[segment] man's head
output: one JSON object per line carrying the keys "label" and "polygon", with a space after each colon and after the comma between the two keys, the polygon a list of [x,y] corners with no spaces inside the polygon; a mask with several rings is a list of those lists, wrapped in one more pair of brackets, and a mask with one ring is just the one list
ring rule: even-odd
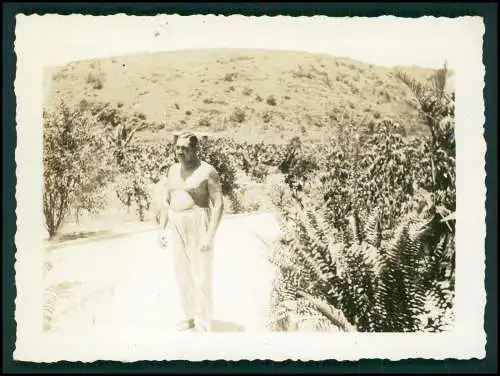
{"label": "man's head", "polygon": [[180,134],[176,142],[175,147],[175,153],[177,157],[181,163],[190,163],[197,159],[197,153],[199,144],[197,136],[193,133],[189,132],[184,133]]}

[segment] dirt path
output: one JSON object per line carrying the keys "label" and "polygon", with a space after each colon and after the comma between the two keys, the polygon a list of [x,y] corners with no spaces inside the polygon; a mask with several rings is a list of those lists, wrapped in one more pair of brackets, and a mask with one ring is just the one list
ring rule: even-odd
{"label": "dirt path", "polygon": [[[129,338],[142,335],[162,335],[172,331],[174,323],[181,317],[176,283],[174,278],[171,254],[158,246],[155,230],[118,237],[65,246],[51,252],[49,259],[53,266],[45,276],[46,304],[54,309],[51,315],[50,329],[45,333],[53,340],[96,335],[104,337],[110,336],[119,341],[120,336]],[[266,259],[267,243],[279,236],[279,228],[273,213],[228,217],[223,219],[216,239],[214,267],[214,330],[220,332],[246,331],[251,332],[265,331],[266,309],[268,301],[271,276],[271,268]],[[59,286],[58,292],[52,292],[55,286]]]}

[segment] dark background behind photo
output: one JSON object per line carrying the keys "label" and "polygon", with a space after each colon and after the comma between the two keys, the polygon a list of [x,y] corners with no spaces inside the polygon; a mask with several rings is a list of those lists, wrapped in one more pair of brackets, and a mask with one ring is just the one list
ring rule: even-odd
{"label": "dark background behind photo", "polygon": [[90,366],[63,362],[53,365],[41,365],[12,361],[15,339],[14,300],[16,295],[14,273],[15,249],[14,241],[16,221],[15,216],[15,189],[16,181],[15,166],[16,124],[15,95],[13,85],[15,74],[16,58],[14,52],[15,13],[35,13],[41,14],[49,12],[63,14],[80,13],[103,15],[119,13],[151,15],[161,12],[185,15],[218,13],[228,15],[236,13],[246,15],[312,15],[321,14],[329,16],[373,16],[391,14],[402,17],[416,17],[431,14],[437,16],[455,17],[465,15],[481,15],[484,19],[486,29],[484,43],[484,63],[486,67],[485,88],[484,92],[486,109],[485,135],[487,142],[486,169],[487,202],[486,273],[487,304],[486,308],[485,327],[487,334],[487,360],[458,361],[453,359],[445,362],[415,360],[392,362],[381,360],[369,360],[358,362],[338,362],[334,361],[296,364],[291,362],[275,363],[265,361],[229,363],[223,362],[205,362],[201,364],[190,364],[192,370],[219,372],[224,368],[245,372],[252,370],[262,371],[355,372],[365,371],[378,372],[416,372],[420,371],[447,372],[496,372],[497,322],[496,258],[497,234],[492,229],[496,228],[497,213],[489,209],[497,206],[497,175],[496,171],[497,153],[496,137],[497,109],[495,105],[497,96],[497,77],[496,4],[474,4],[470,3],[454,4],[401,4],[397,6],[393,4],[290,4],[286,5],[266,4],[209,4],[143,5],[131,4],[73,4],[59,5],[3,4],[3,42],[4,48],[3,71],[4,124],[3,129],[3,222],[3,337],[4,343],[3,372],[21,372],[73,371],[94,369],[106,372],[133,370],[148,370],[181,371],[188,362],[172,362],[164,363],[140,362],[126,365],[116,362],[97,362]]}

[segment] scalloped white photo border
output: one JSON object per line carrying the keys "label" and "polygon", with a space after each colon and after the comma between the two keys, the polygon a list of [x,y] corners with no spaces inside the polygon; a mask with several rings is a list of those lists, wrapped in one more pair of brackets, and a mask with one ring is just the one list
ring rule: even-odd
{"label": "scalloped white photo border", "polygon": [[[17,291],[16,306],[17,337],[14,359],[34,362],[116,360],[126,362],[141,360],[242,360],[267,359],[276,361],[289,360],[354,360],[376,358],[395,360],[414,358],[441,359],[485,358],[486,333],[484,329],[485,287],[485,204],[486,196],[485,177],[484,100],[483,95],[485,68],[482,61],[483,36],[485,31],[483,20],[478,17],[443,18],[427,17],[408,19],[389,16],[370,19],[357,17],[332,20],[321,16],[313,17],[177,16],[139,17],[120,15],[101,17],[74,15],[69,16],[49,15],[17,15],[16,20],[15,50],[17,62],[15,84],[17,107],[16,186],[17,216],[15,279]],[[382,34],[398,27],[407,31],[413,28],[407,43],[422,39],[422,45],[415,49],[415,57],[430,57],[439,50],[429,46],[426,51],[425,41],[440,37],[433,30],[448,30],[443,39],[450,54],[449,67],[455,71],[456,107],[457,180],[456,245],[456,323],[453,332],[435,334],[347,333],[241,333],[177,334],[167,339],[137,338],[135,342],[124,338],[119,342],[103,333],[97,338],[80,343],[78,338],[65,337],[63,344],[42,333],[42,293],[41,289],[43,237],[42,184],[42,69],[49,65],[56,65],[85,58],[84,53],[86,47],[91,58],[130,53],[120,49],[122,45],[142,45],[145,49],[153,47],[144,43],[144,35],[136,28],[136,41],[130,25],[140,19],[147,20],[152,26],[148,33],[155,33],[157,25],[169,25],[164,31],[169,39],[169,48],[201,48],[203,41],[214,48],[224,47],[223,37],[230,26],[236,39],[228,46],[244,48],[267,48],[266,41],[273,40],[276,48],[293,49],[293,42],[309,43],[313,52],[318,52],[341,34],[327,33],[329,22],[337,25],[337,31],[349,25],[360,32],[358,40],[369,39],[375,26]],[[93,30],[105,20],[109,33],[100,37]],[[208,37],[202,32],[206,20],[218,25]],[[356,48],[359,53],[371,54],[369,42]],[[183,26],[188,20],[200,28]],[[290,33],[280,25],[290,24]],[[381,56],[387,52],[373,51],[374,55]],[[74,52],[73,56],[63,56],[65,51]],[[364,60],[357,54],[353,59]]]}

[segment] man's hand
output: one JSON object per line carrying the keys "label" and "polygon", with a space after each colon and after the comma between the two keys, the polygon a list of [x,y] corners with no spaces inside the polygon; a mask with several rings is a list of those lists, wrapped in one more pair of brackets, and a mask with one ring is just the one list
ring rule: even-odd
{"label": "man's hand", "polygon": [[158,236],[158,240],[161,248],[166,248],[167,244],[167,238],[166,233],[164,229],[163,229],[159,231]]}
{"label": "man's hand", "polygon": [[213,238],[206,233],[205,233],[202,239],[201,246],[201,250],[202,252],[206,252],[211,250],[213,245]]}

